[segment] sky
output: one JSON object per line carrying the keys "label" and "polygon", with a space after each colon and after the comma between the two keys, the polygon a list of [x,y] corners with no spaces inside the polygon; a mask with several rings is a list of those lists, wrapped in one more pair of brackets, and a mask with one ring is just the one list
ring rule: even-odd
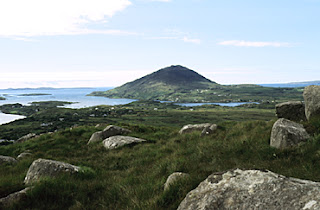
{"label": "sky", "polygon": [[47,87],[111,87],[118,86],[165,67],[173,65],[183,65],[220,84],[264,84],[320,80],[320,61],[319,57],[320,41],[320,0],[150,0],[0,0],[0,88]]}

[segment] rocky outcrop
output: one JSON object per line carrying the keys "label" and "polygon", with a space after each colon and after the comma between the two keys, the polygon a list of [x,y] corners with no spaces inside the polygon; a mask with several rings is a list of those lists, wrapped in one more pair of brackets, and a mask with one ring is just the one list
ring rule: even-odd
{"label": "rocky outcrop", "polygon": [[271,134],[270,145],[272,147],[278,148],[279,149],[283,149],[297,145],[302,142],[303,142],[307,141],[310,137],[302,125],[283,118],[282,118],[278,120],[277,120],[273,126]]}
{"label": "rocky outcrop", "polygon": [[5,164],[13,164],[17,163],[17,160],[15,158],[7,156],[0,155],[0,165]]}
{"label": "rocky outcrop", "polygon": [[0,199],[0,209],[4,208],[8,208],[14,204],[17,203],[26,198],[26,195],[27,191],[31,188],[26,188],[22,190],[11,194],[5,197]]}
{"label": "rocky outcrop", "polygon": [[80,169],[81,168],[70,164],[58,161],[43,159],[38,159],[33,162],[29,168],[26,176],[24,180],[25,184],[31,184],[38,181],[42,178],[45,177],[54,177],[64,173],[69,173],[71,174],[79,172]]}
{"label": "rocky outcrop", "polygon": [[100,142],[105,139],[112,136],[119,135],[125,135],[131,132],[130,130],[118,126],[110,125],[109,125],[102,131],[97,132],[93,133],[91,137],[88,142],[88,144],[95,142]]}
{"label": "rocky outcrop", "polygon": [[282,103],[276,105],[276,114],[278,118],[284,118],[289,120],[298,121],[304,121],[306,120],[305,111],[305,104],[300,101],[291,101]]}
{"label": "rocky outcrop", "polygon": [[310,86],[309,86],[304,89],[304,93],[303,93],[305,104],[305,113],[308,120],[309,120],[314,117],[320,117],[320,86],[314,85]]}
{"label": "rocky outcrop", "polygon": [[277,210],[288,209],[292,210],[301,209],[320,209],[320,183],[292,178],[286,177],[269,171],[251,170],[244,170],[236,169],[221,173],[215,173],[209,176],[205,181],[201,182],[197,188],[189,192],[178,208],[178,210],[204,210],[209,209],[213,210],[224,209],[273,209]]}
{"label": "rocky outcrop", "polygon": [[115,149],[121,147],[125,145],[136,143],[138,143],[145,142],[146,140],[138,138],[127,136],[113,136],[106,139],[102,142],[105,148],[108,149]]}
{"label": "rocky outcrop", "polygon": [[33,133],[30,133],[26,135],[19,138],[16,142],[17,143],[19,143],[24,142],[37,136],[37,135]]}
{"label": "rocky outcrop", "polygon": [[164,186],[164,189],[165,191],[170,189],[170,186],[174,184],[175,182],[185,179],[189,177],[189,174],[180,172],[177,172],[173,173],[168,177]]}
{"label": "rocky outcrop", "polygon": [[202,124],[189,124],[184,126],[180,129],[179,134],[192,133],[190,132],[198,131],[202,131],[201,135],[206,135],[210,133],[212,133],[217,129],[217,125],[216,124],[204,123]]}

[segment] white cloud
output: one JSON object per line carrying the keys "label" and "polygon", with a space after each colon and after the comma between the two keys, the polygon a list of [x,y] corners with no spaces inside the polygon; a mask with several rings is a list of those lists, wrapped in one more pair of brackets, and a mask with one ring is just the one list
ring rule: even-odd
{"label": "white cloud", "polygon": [[100,31],[98,30],[88,30],[87,27],[90,23],[103,23],[105,22],[116,13],[123,10],[133,3],[128,0],[0,0],[0,36],[15,37],[26,37],[48,35],[59,35],[82,34],[90,33],[109,34],[124,34],[129,33],[115,30]]}
{"label": "white cloud", "polygon": [[198,44],[202,43],[201,42],[201,40],[199,39],[192,39],[187,37],[183,37],[183,39],[181,39],[185,42],[188,42]]}
{"label": "white cloud", "polygon": [[217,43],[220,45],[230,46],[245,47],[290,47],[291,45],[290,43],[284,42],[256,42],[252,41],[234,40],[230,40],[228,41],[224,41]]}

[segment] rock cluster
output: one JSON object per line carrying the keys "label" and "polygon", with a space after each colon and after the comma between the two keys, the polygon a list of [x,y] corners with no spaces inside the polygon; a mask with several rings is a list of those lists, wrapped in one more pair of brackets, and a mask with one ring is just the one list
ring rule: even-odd
{"label": "rock cluster", "polygon": [[90,139],[89,138],[88,144],[95,142],[100,142],[109,137],[117,135],[125,135],[131,132],[130,130],[118,126],[110,125],[109,125],[102,131],[97,132],[93,133]]}
{"label": "rock cluster", "polygon": [[179,134],[192,133],[190,132],[197,131],[201,131],[201,136],[206,135],[214,133],[217,129],[217,125],[215,124],[208,123],[205,123],[201,124],[190,124],[183,126],[179,132]]}
{"label": "rock cluster", "polygon": [[278,120],[277,120],[273,126],[271,134],[270,145],[271,146],[279,149],[283,149],[297,145],[308,140],[310,137],[309,135],[301,124],[282,118]]}
{"label": "rock cluster", "polygon": [[201,182],[197,188],[189,192],[178,208],[178,210],[193,210],[197,209],[201,210],[209,209],[213,210],[218,209],[287,209],[293,210],[300,209],[320,209],[320,183],[292,178],[286,177],[269,171],[251,170],[244,170],[236,169],[225,172],[212,174],[205,181]]}
{"label": "rock cluster", "polygon": [[146,140],[138,138],[127,136],[113,136],[106,139],[102,142],[105,148],[109,150],[111,149],[115,149],[125,145],[136,143],[138,143],[145,142]]}

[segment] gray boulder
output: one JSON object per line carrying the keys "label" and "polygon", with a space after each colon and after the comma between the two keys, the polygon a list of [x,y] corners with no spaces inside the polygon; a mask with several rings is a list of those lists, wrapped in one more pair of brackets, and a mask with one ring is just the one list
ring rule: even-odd
{"label": "gray boulder", "polygon": [[320,86],[314,85],[310,86],[309,86],[304,89],[304,93],[303,93],[305,104],[305,113],[308,120],[309,120],[313,117],[318,116],[319,118],[320,114]]}
{"label": "gray boulder", "polygon": [[215,124],[213,124],[209,127],[206,127],[202,130],[201,135],[202,136],[213,134],[218,128],[219,127]]}
{"label": "gray boulder", "polygon": [[37,136],[37,135],[33,133],[29,133],[29,134],[23,136],[19,138],[19,139],[15,142],[18,143],[24,142]]}
{"label": "gray boulder", "polygon": [[17,163],[17,160],[15,158],[7,156],[0,155],[0,165],[5,164],[13,164]]}
{"label": "gray boulder", "polygon": [[282,149],[294,146],[299,144],[299,143],[307,141],[310,137],[302,125],[283,118],[277,120],[273,126],[271,134],[270,145],[272,147],[279,148],[277,149]]}
{"label": "gray boulder", "polygon": [[170,189],[170,186],[176,182],[180,180],[181,180],[185,179],[189,177],[189,174],[180,172],[176,172],[174,173],[173,173],[168,177],[164,186],[164,189],[165,191]]}
{"label": "gray boulder", "polygon": [[300,101],[291,101],[282,103],[276,105],[276,114],[278,118],[284,118],[289,120],[298,121],[304,121],[306,120],[305,111],[305,104]]}
{"label": "gray boulder", "polygon": [[190,132],[199,131],[203,131],[205,129],[211,128],[209,127],[213,125],[214,124],[208,123],[205,123],[201,124],[189,124],[184,126],[180,129],[179,134],[192,133]]}
{"label": "gray boulder", "polygon": [[27,192],[30,188],[29,187],[22,190],[11,194],[7,196],[0,199],[0,209],[3,208],[8,208],[14,204],[17,203],[26,198],[26,194]]}
{"label": "gray boulder", "polygon": [[88,144],[95,142],[100,142],[105,139],[112,136],[119,135],[125,135],[131,132],[130,130],[122,128],[122,127],[112,125],[108,125],[103,131],[96,132],[93,134],[92,135],[88,142]]}
{"label": "gray boulder", "polygon": [[205,181],[201,182],[197,188],[189,192],[178,208],[178,210],[200,210],[237,209],[244,209],[248,210],[252,209],[268,209],[281,210],[286,209],[290,210],[303,209],[320,209],[320,183],[292,178],[286,177],[269,171],[249,170],[244,170],[236,169],[221,173],[215,173],[209,176]]}
{"label": "gray boulder", "polygon": [[129,144],[145,142],[146,140],[138,138],[127,136],[113,136],[106,139],[102,142],[103,144],[106,149],[115,149],[123,146]]}
{"label": "gray boulder", "polygon": [[25,184],[31,184],[35,182],[39,181],[40,178],[47,177],[55,177],[61,174],[66,173],[72,174],[75,173],[79,172],[80,169],[81,168],[70,164],[58,161],[43,159],[38,159],[33,162],[29,168],[26,176],[24,180]]}
{"label": "gray boulder", "polygon": [[29,187],[22,190],[11,194],[7,196],[0,199],[0,209],[4,208],[8,208],[14,204],[17,203],[26,198],[26,194],[27,192],[30,188]]}

